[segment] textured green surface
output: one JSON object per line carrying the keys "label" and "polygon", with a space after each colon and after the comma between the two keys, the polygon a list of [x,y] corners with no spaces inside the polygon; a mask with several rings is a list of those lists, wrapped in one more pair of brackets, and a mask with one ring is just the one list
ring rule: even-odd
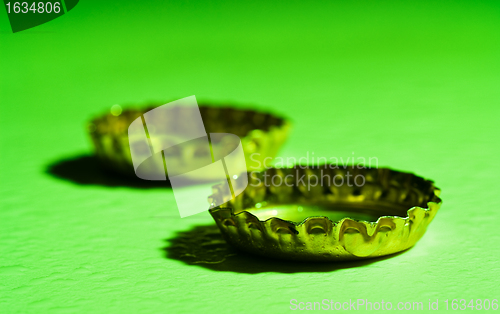
{"label": "textured green surface", "polygon": [[[288,311],[290,299],[309,301],[362,299],[397,302],[418,301],[479,298],[500,299],[498,171],[500,95],[500,5],[496,2],[448,1],[400,3],[390,2],[327,5],[318,3],[248,3],[238,6],[215,2],[199,5],[194,2],[164,3],[81,1],[70,13],[52,22],[12,35],[5,12],[0,13],[0,176],[0,313],[125,313],[234,312],[275,313]],[[171,190],[106,178],[89,162],[67,162],[72,158],[89,154],[89,144],[83,130],[85,120],[117,103],[180,98],[194,94],[200,99],[249,103],[288,115],[294,122],[294,129],[280,156],[299,156],[314,152],[315,156],[338,157],[361,156],[378,158],[379,165],[414,172],[434,180],[442,190],[443,205],[425,236],[413,249],[390,258],[364,263],[328,265],[292,264],[240,258],[236,262],[204,267],[165,257],[165,240],[212,221],[208,214],[179,219]],[[59,177],[47,172],[51,165],[59,168]],[[94,184],[77,184],[82,179]]]}

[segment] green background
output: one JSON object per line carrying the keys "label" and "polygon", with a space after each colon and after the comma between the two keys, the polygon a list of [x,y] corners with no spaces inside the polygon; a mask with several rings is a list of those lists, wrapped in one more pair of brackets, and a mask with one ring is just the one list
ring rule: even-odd
{"label": "green background", "polygon": [[[0,175],[0,313],[125,313],[171,313],[220,312],[278,313],[289,311],[290,299],[305,301],[364,299],[372,302],[391,301],[394,307],[398,302],[440,300],[440,311],[446,299],[500,299],[498,166],[500,97],[500,2],[442,1],[328,3],[295,1],[234,3],[183,1],[81,1],[71,12],[48,23],[12,35],[6,12],[0,13]],[[171,189],[106,176],[92,163],[90,143],[84,129],[87,120],[117,104],[181,98],[192,95],[205,100],[246,104],[288,116],[294,123],[293,131],[279,155],[299,157],[314,152],[315,156],[338,157],[361,156],[378,158],[379,165],[409,171],[433,179],[442,190],[443,206],[423,238],[410,250],[387,259],[343,264],[298,264],[237,256],[217,266],[195,265],[165,255],[166,239],[175,239],[177,234],[213,222],[208,213],[179,219]]]}

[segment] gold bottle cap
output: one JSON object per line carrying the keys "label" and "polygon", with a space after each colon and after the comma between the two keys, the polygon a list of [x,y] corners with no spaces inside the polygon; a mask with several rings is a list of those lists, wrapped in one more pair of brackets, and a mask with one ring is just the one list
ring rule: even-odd
{"label": "gold bottle cap", "polygon": [[[332,165],[320,166],[296,166],[292,168],[270,168],[265,171],[248,173],[248,186],[244,192],[228,203],[209,209],[210,213],[215,220],[226,241],[239,249],[264,256],[294,260],[333,261],[378,257],[405,250],[413,246],[424,234],[428,225],[436,214],[442,202],[438,196],[440,191],[432,182],[410,173],[401,172],[385,168],[366,168],[357,166],[339,167]],[[219,197],[218,187],[214,185],[214,193],[209,199],[210,203]]]}
{"label": "gold bottle cap", "polygon": [[[200,104],[199,108],[204,124],[207,133],[231,133],[240,137],[247,165],[248,170],[264,169],[275,155],[288,136],[291,125],[289,121],[281,117],[268,113],[251,110],[233,108],[226,106],[215,106]],[[107,167],[123,174],[135,177],[133,163],[130,151],[130,145],[143,145],[143,143],[135,143],[133,138],[129,143],[128,130],[131,123],[140,116],[163,104],[149,104],[140,109],[130,109],[122,111],[121,107],[117,105],[113,106],[109,113],[94,119],[88,124],[88,130],[97,156]],[[178,152],[173,149],[169,151],[178,154],[178,165],[175,170],[179,173],[183,173],[182,164],[193,166],[197,164],[197,155],[201,152],[195,147],[189,147],[189,143],[179,147]],[[178,120],[182,107],[174,106],[168,109],[176,114],[155,117],[162,120],[155,125],[165,125],[167,129],[170,124],[189,122],[189,117],[184,121],[173,121],[174,117]],[[141,169],[147,177],[149,171],[153,175],[160,172],[164,174],[166,169],[162,168]]]}

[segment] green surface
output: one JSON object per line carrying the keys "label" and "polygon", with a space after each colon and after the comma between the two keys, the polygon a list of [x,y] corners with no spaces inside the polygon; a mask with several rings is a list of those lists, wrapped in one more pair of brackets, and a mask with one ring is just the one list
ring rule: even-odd
{"label": "green surface", "polygon": [[[500,4],[496,2],[448,1],[399,3],[386,1],[330,4],[293,2],[250,2],[237,6],[229,3],[81,1],[71,12],[46,24],[12,35],[5,11],[0,14],[0,174],[0,313],[234,313],[277,313],[289,311],[290,299],[305,301],[364,299],[373,302],[424,302],[439,300],[442,311],[445,299],[500,299],[498,171],[500,95]],[[179,219],[171,190],[104,176],[89,159],[70,160],[90,153],[90,144],[84,132],[85,121],[115,104],[179,98],[195,94],[198,99],[247,103],[290,116],[295,128],[279,156],[299,157],[314,152],[315,156],[338,157],[361,156],[378,158],[379,165],[412,172],[433,179],[442,190],[443,206],[423,238],[413,249],[390,258],[363,263],[326,265],[292,264],[242,258],[215,266],[192,265],[165,255],[166,240],[212,222],[208,213]],[[59,169],[58,175],[50,174],[49,167]]]}

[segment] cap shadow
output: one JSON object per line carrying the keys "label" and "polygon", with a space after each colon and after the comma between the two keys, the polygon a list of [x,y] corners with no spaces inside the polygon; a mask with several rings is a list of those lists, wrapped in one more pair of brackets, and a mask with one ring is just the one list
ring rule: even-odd
{"label": "cap shadow", "polygon": [[328,272],[350,268],[361,267],[390,258],[401,253],[375,258],[354,261],[332,262],[311,262],[289,261],[267,258],[248,254],[238,250],[227,244],[216,225],[206,225],[204,226],[197,226],[187,231],[183,231],[179,232],[172,238],[165,240],[169,245],[161,249],[165,252],[167,258],[181,261],[188,265],[202,267],[216,271],[223,271],[253,274],[267,272],[289,273],[308,272]]}
{"label": "cap shadow", "polygon": [[92,155],[82,155],[60,160],[48,165],[46,169],[46,173],[54,177],[80,185],[95,185],[111,187],[126,187],[142,189],[159,188],[171,188],[170,181],[153,181],[143,180],[139,178],[125,175],[106,169],[98,159],[98,158]]}
{"label": "cap shadow", "polygon": [[[167,173],[162,175],[167,180],[148,180],[140,178],[135,174],[131,164],[130,169],[118,171],[113,169],[110,165],[103,162],[97,157],[93,155],[81,155],[60,160],[52,163],[46,166],[45,172],[54,177],[80,185],[95,185],[111,187],[125,187],[142,189],[159,188],[173,188]],[[225,181],[221,178],[192,178],[176,176],[175,187],[183,187],[209,184],[213,186]],[[174,167],[172,172],[176,175],[177,168]]]}

